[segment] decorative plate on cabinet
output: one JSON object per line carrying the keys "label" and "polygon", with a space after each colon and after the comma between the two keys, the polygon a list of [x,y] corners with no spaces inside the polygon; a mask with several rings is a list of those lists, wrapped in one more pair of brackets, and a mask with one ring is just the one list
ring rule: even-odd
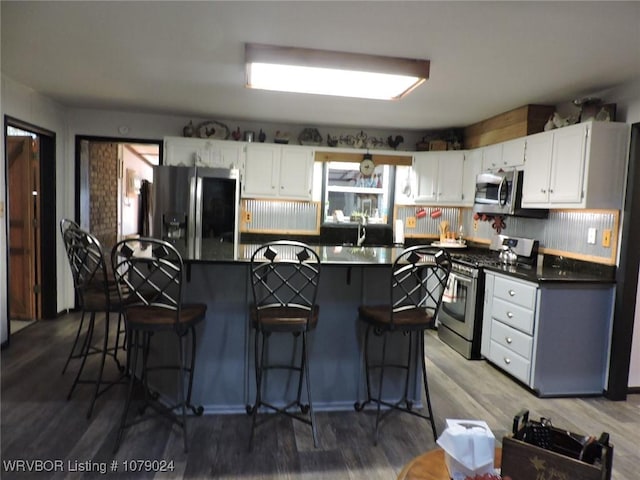
{"label": "decorative plate on cabinet", "polygon": [[224,140],[229,138],[230,132],[229,128],[224,124],[220,122],[216,121],[207,121],[207,122],[200,123],[196,129],[196,133],[199,138],[219,139]]}

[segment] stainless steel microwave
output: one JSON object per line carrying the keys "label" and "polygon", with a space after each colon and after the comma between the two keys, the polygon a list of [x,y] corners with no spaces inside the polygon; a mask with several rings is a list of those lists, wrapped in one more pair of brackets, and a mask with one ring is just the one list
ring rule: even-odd
{"label": "stainless steel microwave", "polygon": [[524,172],[519,170],[514,169],[509,171],[502,171],[493,173],[487,172],[479,174],[476,178],[476,187],[474,203],[474,213],[492,215],[505,215],[544,218],[548,216],[548,209],[525,209],[521,208],[523,178]]}

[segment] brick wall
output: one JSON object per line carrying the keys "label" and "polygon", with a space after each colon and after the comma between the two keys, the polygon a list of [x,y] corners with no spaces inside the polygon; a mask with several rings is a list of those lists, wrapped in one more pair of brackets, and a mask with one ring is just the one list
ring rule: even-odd
{"label": "brick wall", "polygon": [[105,250],[109,250],[116,242],[117,234],[117,143],[105,143],[91,142],[89,148],[90,217],[90,230],[99,240]]}

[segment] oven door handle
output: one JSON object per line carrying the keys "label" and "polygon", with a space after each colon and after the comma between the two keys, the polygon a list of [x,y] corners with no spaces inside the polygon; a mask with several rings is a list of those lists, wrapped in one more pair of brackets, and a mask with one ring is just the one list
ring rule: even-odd
{"label": "oven door handle", "polygon": [[[464,314],[460,315],[460,313],[454,311],[448,308],[449,304],[446,302],[442,302],[441,309],[446,312],[446,314],[460,322],[464,322]],[[451,272],[450,276],[454,277],[458,283],[465,285],[469,290],[472,285],[473,279],[459,274]]]}
{"label": "oven door handle", "polygon": [[467,276],[464,276],[457,273],[452,272],[451,271],[450,276],[454,277],[457,281],[464,284],[468,286],[471,286],[473,279]]}

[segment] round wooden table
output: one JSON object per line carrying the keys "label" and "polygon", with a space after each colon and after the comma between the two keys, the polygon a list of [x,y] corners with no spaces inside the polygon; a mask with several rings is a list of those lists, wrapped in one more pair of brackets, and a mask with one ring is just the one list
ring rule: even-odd
{"label": "round wooden table", "polygon": [[[397,480],[450,480],[449,473],[444,460],[444,450],[438,448],[433,450],[428,451],[416,457],[407,464],[405,466],[397,478]],[[494,465],[497,469],[501,466],[502,448],[495,448],[495,456]]]}

